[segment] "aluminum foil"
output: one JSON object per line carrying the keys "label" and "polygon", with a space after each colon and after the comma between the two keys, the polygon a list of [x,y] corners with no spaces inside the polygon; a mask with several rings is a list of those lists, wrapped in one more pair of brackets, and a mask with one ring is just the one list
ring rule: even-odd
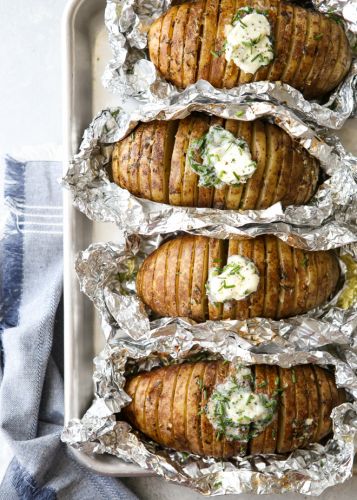
{"label": "aluminum foil", "polygon": [[[297,492],[307,495],[319,495],[328,487],[343,482],[351,476],[354,456],[354,442],[357,430],[357,357],[348,344],[324,347],[326,342],[316,333],[313,346],[301,348],[296,343],[292,332],[286,332],[282,329],[277,333],[267,329],[263,340],[256,341],[257,328],[251,327],[249,334],[238,335],[208,323],[198,328],[183,322],[177,322],[173,331],[153,335],[144,342],[138,343],[126,340],[118,344],[115,340],[110,341],[95,360],[95,370],[93,378],[95,387],[95,401],[81,420],[75,419],[69,422],[62,435],[63,441],[84,452],[100,454],[109,453],[123,460],[133,462],[167,479],[190,487],[206,495],[249,493],[259,494]],[[198,358],[208,355],[210,359],[222,358],[232,362],[245,364],[264,363],[288,367],[299,364],[313,363],[334,368],[337,386],[346,388],[350,401],[332,410],[333,435],[325,445],[313,444],[304,449],[297,450],[287,456],[265,455],[238,457],[228,461],[182,453],[160,447],[136,432],[117,415],[130,400],[124,389],[126,375],[134,370],[149,370],[157,366]]]}
{"label": "aluminum foil", "polygon": [[[143,260],[163,242],[163,237],[141,237],[134,235],[127,237],[123,235],[119,243],[97,243],[80,253],[75,265],[81,289],[92,301],[101,314],[103,331],[108,342],[120,338],[129,338],[142,341],[150,337],[165,334],[172,334],[181,325],[196,325],[195,321],[166,318],[151,321],[150,313],[136,294],[135,289],[136,274]],[[305,314],[278,321],[260,318],[243,321],[235,320],[209,321],[194,328],[201,328],[218,329],[240,334],[254,332],[263,340],[274,332],[278,335],[289,335],[300,347],[333,343],[338,344],[347,344],[353,342],[353,334],[357,327],[357,290],[356,286],[357,268],[357,244],[339,250],[342,277],[338,291],[330,302]]]}
{"label": "aluminum foil", "polygon": [[[149,26],[153,21],[169,8],[171,0],[150,0],[145,2],[130,0],[107,0],[107,5],[105,13],[105,21],[109,35],[109,39],[113,54],[113,58],[108,65],[102,79],[104,85],[119,96],[122,101],[126,102],[129,96],[135,97],[138,102],[148,102],[168,105],[172,99],[177,99],[181,92],[174,86],[165,81],[157,72],[155,66],[148,60],[147,51],[147,38],[146,34]],[[357,59],[354,59],[350,71],[338,88],[323,105],[305,100],[300,92],[285,84],[261,82],[247,84],[226,92],[232,95],[261,100],[272,103],[278,103],[293,110],[299,114],[305,122],[313,122],[325,127],[334,128],[340,128],[349,116],[353,114],[356,108],[357,66]],[[347,0],[313,0],[314,7],[318,10],[342,16],[348,27],[352,47],[356,48],[357,18],[357,9],[354,2]]]}
{"label": "aluminum foil", "polygon": [[[128,112],[120,108],[107,109],[99,113],[85,132],[80,151],[74,158],[64,179],[64,185],[71,190],[75,205],[90,218],[97,221],[112,221],[128,233],[138,233],[146,235],[157,235],[178,230],[222,238],[240,235],[254,236],[264,233],[273,232],[286,241],[314,250],[331,248],[357,241],[356,215],[357,211],[357,159],[345,151],[338,138],[330,135],[324,129],[317,133],[307,125],[293,112],[280,105],[268,101],[250,100],[250,97],[237,92],[227,93],[215,89],[206,82],[202,82],[171,99],[170,106],[148,104],[139,109]],[[319,159],[323,170],[328,177],[307,206],[289,206],[284,210],[279,202],[268,209],[244,211],[175,207],[138,198],[111,182],[108,173],[114,143],[122,138],[140,121],[147,122],[156,119],[167,120],[187,117],[193,111],[202,111],[226,118],[236,119],[249,121],[263,117],[273,121],[283,129],[313,156]]]}

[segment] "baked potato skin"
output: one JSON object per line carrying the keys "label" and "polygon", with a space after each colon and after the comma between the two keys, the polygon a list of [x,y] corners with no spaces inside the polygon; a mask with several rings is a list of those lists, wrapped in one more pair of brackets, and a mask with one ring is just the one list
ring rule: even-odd
{"label": "baked potato skin", "polygon": [[320,441],[331,432],[331,421],[330,416],[332,409],[345,401],[344,391],[336,389],[333,373],[314,365],[301,365],[286,369],[269,365],[257,365],[251,367],[254,380],[254,392],[264,393],[278,402],[275,417],[261,433],[246,442],[231,440],[218,436],[206,415],[204,408],[216,385],[224,382],[230,372],[230,364],[222,361],[201,361],[193,363],[176,364],[135,375],[126,382],[125,390],[132,399],[131,403],[123,409],[122,415],[133,427],[163,446],[203,456],[212,456],[218,458],[228,458],[238,455],[269,453],[287,453],[312,443]]}
{"label": "baked potato skin", "polygon": [[[182,120],[166,121],[156,121],[141,124],[130,134],[115,145],[112,157],[112,175],[115,183],[139,197],[176,206],[189,206],[237,210],[264,209],[280,201],[283,206],[304,204],[312,197],[317,187],[319,172],[319,162],[296,144],[285,131],[275,125],[258,120],[251,122],[233,121],[195,113]],[[257,162],[257,168],[248,182],[239,186],[225,186],[220,189],[199,187],[199,176],[191,169],[187,154],[193,142],[203,136],[212,125],[220,125],[237,137],[242,137],[249,145],[253,160]],[[135,182],[130,182],[130,178],[135,178]]]}
{"label": "baked potato skin", "polygon": [[[137,293],[146,305],[155,313],[161,316],[177,316],[188,317],[198,322],[207,320],[236,319],[243,320],[255,317],[263,317],[279,319],[301,314],[326,302],[335,290],[340,274],[338,260],[332,251],[305,251],[291,247],[274,236],[266,235],[251,239],[222,240],[197,236],[185,235],[166,242],[145,259],[137,275]],[[242,300],[214,304],[208,301],[205,288],[210,268],[215,267],[224,267],[230,254],[238,254],[252,260],[258,269],[260,276],[258,290]],[[152,292],[156,289],[164,289],[165,293],[156,294]]]}
{"label": "baked potato skin", "polygon": [[[293,5],[276,0],[231,1],[227,0],[208,0],[180,6],[177,12],[177,6],[171,8],[151,25],[148,35],[149,57],[163,77],[180,88],[184,88],[200,79],[205,79],[218,88],[232,88],[244,83],[264,80],[285,82],[298,89],[308,98],[318,98],[333,90],[343,79],[350,67],[352,56],[350,47],[343,27],[334,20],[318,12],[313,12],[297,5]],[[237,10],[247,6],[267,11],[271,26],[275,58],[269,65],[259,68],[255,74],[248,74],[238,68],[232,61],[228,62],[224,58],[225,25],[230,24]],[[167,23],[173,27],[168,39]],[[175,15],[170,11],[175,8]],[[170,20],[165,23],[167,16]]]}

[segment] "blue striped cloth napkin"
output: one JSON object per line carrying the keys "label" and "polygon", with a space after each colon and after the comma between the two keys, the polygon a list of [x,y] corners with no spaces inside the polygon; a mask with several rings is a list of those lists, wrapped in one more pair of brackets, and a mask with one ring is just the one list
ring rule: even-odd
{"label": "blue striped cloth napkin", "polygon": [[62,165],[57,162],[33,162],[21,163],[7,157],[4,162],[4,193],[8,215],[0,245],[0,444],[6,442],[10,461],[0,486],[0,499],[51,500],[58,498],[72,500],[126,499],[131,500],[136,498],[127,488],[116,479],[103,477],[88,471],[72,458],[70,449],[59,440],[63,424],[63,336],[61,303],[62,287],[62,195],[58,180],[61,176]]}

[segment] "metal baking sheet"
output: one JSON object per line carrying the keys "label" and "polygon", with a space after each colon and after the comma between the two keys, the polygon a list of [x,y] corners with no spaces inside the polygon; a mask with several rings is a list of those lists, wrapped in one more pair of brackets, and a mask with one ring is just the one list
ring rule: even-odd
{"label": "metal baking sheet", "polygon": [[[65,424],[71,418],[80,418],[89,406],[93,397],[93,386],[92,381],[93,365],[92,360],[104,345],[104,338],[101,334],[99,320],[91,302],[80,291],[74,268],[75,255],[93,242],[115,240],[117,228],[110,224],[94,223],[73,207],[71,197],[68,191],[64,189],[64,313],[65,357]],[[98,111],[107,106],[116,104],[115,98],[101,86],[101,76],[110,57],[110,52],[104,22],[105,0],[74,0],[69,3],[64,16],[62,32],[63,48],[63,130],[65,158],[64,171],[68,168],[68,160],[77,152],[83,132]],[[135,465],[125,463],[110,455],[91,457],[78,451],[72,450],[80,462],[98,473],[115,476],[147,476],[151,474]]]}
{"label": "metal baking sheet", "polygon": [[[92,373],[93,369],[92,360],[104,344],[104,338],[100,330],[99,319],[90,301],[80,291],[74,268],[75,255],[93,242],[114,240],[118,229],[109,223],[94,223],[73,207],[70,192],[64,189],[64,314],[65,336],[65,424],[72,418],[80,418],[87,409],[93,397]],[[109,93],[101,84],[101,76],[111,55],[104,23],[105,0],[72,0],[68,5],[64,16],[62,33],[63,45],[63,126],[65,159],[63,172],[67,171],[68,161],[78,150],[83,132],[97,112],[102,108],[118,104],[115,96]],[[73,449],[78,461],[100,474],[115,476],[148,476],[152,474],[134,465],[125,463],[114,457],[108,455],[92,457]],[[357,120],[350,120],[339,134],[347,149],[357,154],[356,134]]]}

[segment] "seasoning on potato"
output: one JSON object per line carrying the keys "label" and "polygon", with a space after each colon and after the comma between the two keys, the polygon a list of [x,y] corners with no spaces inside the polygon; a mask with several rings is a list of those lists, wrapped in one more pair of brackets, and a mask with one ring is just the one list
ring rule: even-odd
{"label": "seasoning on potato", "polygon": [[343,79],[350,68],[352,57],[351,49],[343,27],[338,18],[277,0],[259,0],[234,2],[230,0],[210,0],[173,6],[151,25],[148,36],[148,45],[150,59],[165,79],[182,88],[203,79],[208,81],[217,88],[232,88],[242,84],[257,81],[280,81],[288,84],[302,92],[306,98],[319,98],[333,90]]}
{"label": "seasoning on potato", "polygon": [[133,132],[115,145],[112,157],[112,179],[121,187],[142,198],[172,205],[239,210],[264,209],[280,201],[283,206],[304,204],[308,202],[316,191],[319,175],[319,162],[293,141],[287,133],[277,126],[260,120],[250,122],[227,120],[198,113],[194,113],[185,119],[169,121],[155,121],[140,124]]}
{"label": "seasoning on potato", "polygon": [[132,426],[159,444],[180,451],[219,458],[229,458],[233,456],[266,453],[287,453],[312,443],[319,442],[331,432],[331,421],[330,416],[332,409],[345,401],[344,391],[337,389],[332,373],[315,365],[300,365],[290,368],[282,368],[270,365],[236,366],[224,361],[202,361],[191,363],[175,364],[135,375],[127,381],[125,389],[132,399],[131,403],[123,409],[122,415]]}
{"label": "seasoning on potato", "polygon": [[138,295],[147,306],[156,314],[163,317],[188,317],[198,322],[209,320],[234,319],[244,320],[250,318],[261,317],[279,319],[302,314],[325,303],[335,292],[340,274],[338,259],[333,251],[306,251],[291,247],[274,236],[268,235],[257,237],[253,239],[235,239],[225,240],[196,236],[187,235],[177,237],[166,242],[145,259],[138,273],[136,282]]}

